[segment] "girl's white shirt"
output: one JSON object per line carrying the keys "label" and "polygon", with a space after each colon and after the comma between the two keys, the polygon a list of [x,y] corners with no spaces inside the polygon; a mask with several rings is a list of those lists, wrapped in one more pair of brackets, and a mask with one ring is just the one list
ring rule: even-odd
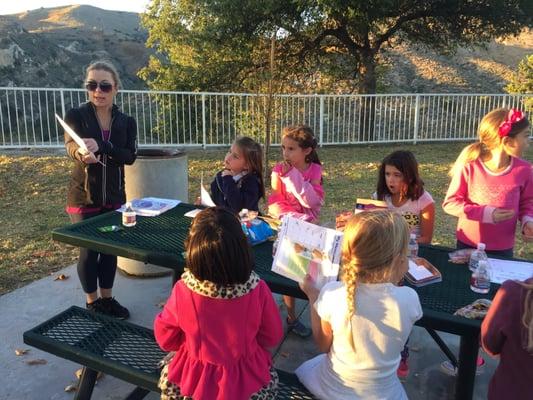
{"label": "girl's white shirt", "polygon": [[[407,397],[396,373],[400,360],[400,354],[415,322],[423,316],[418,294],[412,289],[407,287],[398,287],[390,283],[376,284],[358,284],[356,292],[356,310],[350,321],[347,317],[348,311],[346,288],[343,282],[331,282],[324,286],[314,306],[322,320],[329,322],[333,331],[333,344],[328,354],[322,354],[302,364],[296,371],[299,378],[313,394],[322,399],[406,399]],[[355,349],[354,353],[349,341],[349,332],[352,332]]]}

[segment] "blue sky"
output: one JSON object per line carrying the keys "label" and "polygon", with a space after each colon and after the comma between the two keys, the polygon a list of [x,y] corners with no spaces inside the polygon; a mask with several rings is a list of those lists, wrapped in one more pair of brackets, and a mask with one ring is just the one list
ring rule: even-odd
{"label": "blue sky", "polygon": [[42,7],[53,7],[77,4],[83,4],[90,5],[104,9],[137,12],[142,12],[147,4],[149,3],[149,0],[20,0],[14,1],[0,0],[0,15],[17,13]]}

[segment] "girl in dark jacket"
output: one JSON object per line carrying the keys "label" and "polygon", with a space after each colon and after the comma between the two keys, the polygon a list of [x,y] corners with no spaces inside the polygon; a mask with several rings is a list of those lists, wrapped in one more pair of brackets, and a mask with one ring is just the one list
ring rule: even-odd
{"label": "girl in dark jacket", "polygon": [[233,143],[224,160],[224,169],[217,173],[211,185],[211,193],[213,201],[216,205],[225,207],[237,214],[243,209],[258,211],[258,203],[261,197],[264,197],[264,182],[262,174],[263,164],[262,150],[260,144],[248,137],[238,137]]}
{"label": "girl in dark jacket", "polygon": [[[120,85],[119,75],[113,65],[100,61],[91,64],[86,71],[85,87],[90,101],[68,111],[64,120],[85,142],[87,150],[83,149],[65,132],[65,144],[68,155],[74,160],[69,186],[66,209],[72,222],[78,222],[119,208],[126,200],[124,185],[124,164],[132,165],[136,158],[136,143],[137,129],[135,120],[120,111],[113,101]],[[82,287],[86,294],[87,309],[123,319],[129,318],[129,312],[112,297],[112,290],[117,264],[116,256],[101,253],[80,247],[80,254],[78,262],[78,273]]]}

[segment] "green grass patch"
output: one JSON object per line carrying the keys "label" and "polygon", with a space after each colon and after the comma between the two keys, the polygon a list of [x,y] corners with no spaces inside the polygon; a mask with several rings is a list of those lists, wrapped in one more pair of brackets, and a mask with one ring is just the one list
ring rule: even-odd
{"label": "green grass patch", "polygon": [[[0,215],[0,295],[50,274],[76,261],[77,251],[74,247],[52,241],[51,230],[69,223],[68,217],[64,210],[71,163],[64,153],[46,154],[34,151],[20,152],[5,152],[0,155],[0,199],[3,209]],[[375,190],[378,168],[381,160],[388,154],[397,149],[411,150],[419,161],[421,175],[426,187],[436,201],[437,208],[433,243],[454,247],[456,219],[444,213],[440,207],[449,183],[447,171],[465,144],[452,142],[414,145],[389,145],[326,147],[318,150],[324,167],[324,183],[326,198],[321,215],[321,223],[332,224],[337,213],[353,208],[356,197],[369,197]],[[189,151],[189,201],[193,201],[199,193],[199,186],[202,173],[207,184],[221,167],[226,150]],[[533,260],[533,246],[518,239],[515,246],[515,255]],[[271,148],[271,168],[279,157],[279,148]]]}

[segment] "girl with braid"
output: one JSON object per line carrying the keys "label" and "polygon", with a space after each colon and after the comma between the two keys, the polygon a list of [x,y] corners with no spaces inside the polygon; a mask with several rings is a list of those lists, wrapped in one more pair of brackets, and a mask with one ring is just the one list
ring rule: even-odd
{"label": "girl with braid", "polygon": [[408,399],[396,373],[400,360],[400,354],[415,322],[423,316],[418,294],[411,288],[397,285],[408,269],[407,247],[410,231],[405,220],[400,214],[385,210],[361,212],[353,216],[346,226],[343,243],[341,281],[327,283],[319,292],[308,275],[301,287],[313,305],[310,310],[313,336],[322,354],[302,364],[296,371],[298,378],[318,399]]}

